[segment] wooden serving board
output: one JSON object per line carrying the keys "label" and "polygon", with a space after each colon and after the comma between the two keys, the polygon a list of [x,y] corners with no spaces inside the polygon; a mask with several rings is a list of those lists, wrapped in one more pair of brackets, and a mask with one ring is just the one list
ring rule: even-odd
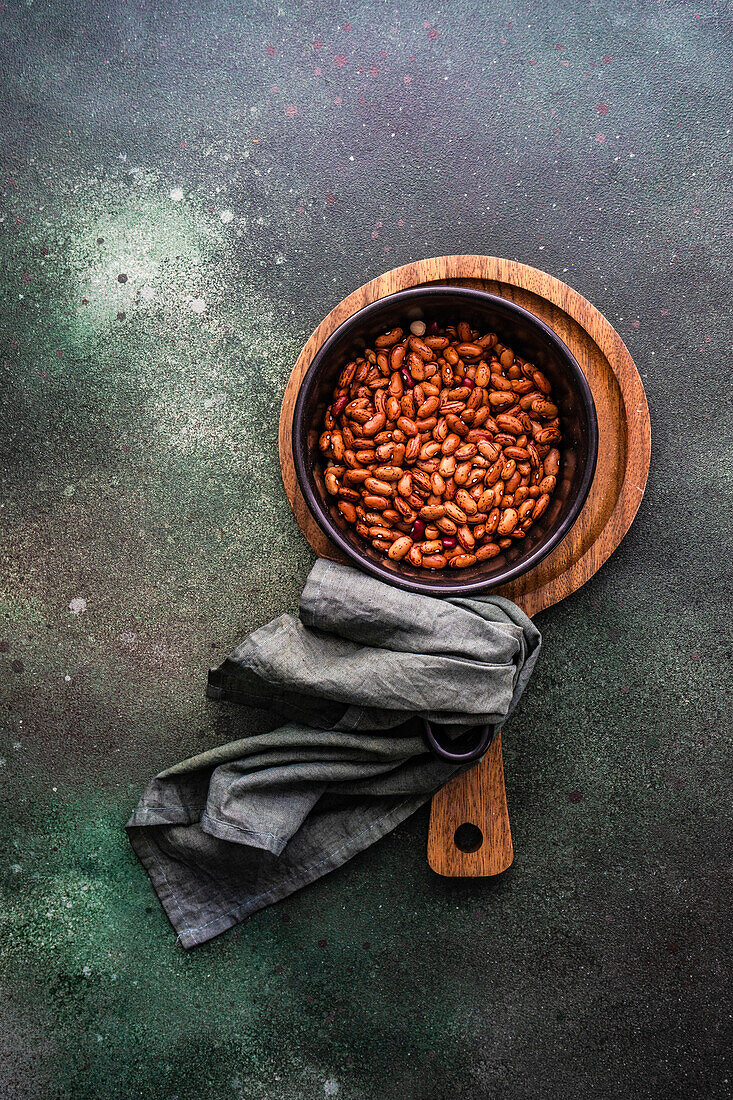
{"label": "wooden serving board", "polygon": [[[341,301],[317,327],[299,356],[284,392],[279,429],[279,456],[285,490],[300,529],[317,555],[338,561],[347,560],[321,531],[300,493],[293,461],[291,432],[294,406],[299,386],[318,348],[344,320],[367,304],[402,289],[439,283],[479,288],[515,302],[541,318],[560,336],[576,357],[590,385],[596,405],[599,434],[598,462],[593,483],[580,517],[563,541],[531,571],[492,591],[515,601],[530,617],[573,593],[599,569],[620,543],[632,523],[644,493],[650,464],[651,436],[649,413],[642,382],[626,347],[612,326],[586,299],[561,281],[532,267],[504,259],[479,255],[454,255],[423,260],[394,269],[365,284]],[[483,760],[471,770],[455,777],[433,797],[428,847],[429,864],[439,874],[455,876],[497,875],[512,863],[513,851],[504,788],[500,734]],[[467,822],[479,827],[483,840],[476,846],[456,843],[456,829]]]}

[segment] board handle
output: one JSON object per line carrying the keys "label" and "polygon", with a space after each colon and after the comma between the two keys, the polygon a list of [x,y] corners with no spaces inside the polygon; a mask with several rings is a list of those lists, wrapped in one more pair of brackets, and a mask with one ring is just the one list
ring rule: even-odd
{"label": "board handle", "polygon": [[477,877],[497,875],[509,867],[514,859],[504,779],[501,732],[498,732],[485,756],[473,768],[454,777],[433,796],[428,837],[428,862],[433,871],[443,876],[456,877]]}

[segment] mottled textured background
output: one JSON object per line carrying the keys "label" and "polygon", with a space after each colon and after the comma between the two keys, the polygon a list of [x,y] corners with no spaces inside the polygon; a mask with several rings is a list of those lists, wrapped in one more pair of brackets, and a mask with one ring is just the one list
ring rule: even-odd
{"label": "mottled textured background", "polygon": [[[6,0],[0,19],[3,84],[2,440],[4,456],[2,678],[2,1097],[377,1100],[725,1097],[730,1087],[725,1063],[727,914],[726,717],[730,600],[722,541],[729,532],[731,465],[724,415],[731,402],[724,217],[731,109],[731,26],[726,3],[707,0],[525,0],[426,4],[412,0],[291,3]],[[282,494],[276,450],[278,405],[294,358],[314,326],[345,294],[386,269],[423,256],[466,251],[513,257],[562,277],[602,309],[627,342],[647,388],[655,435],[650,487],[631,533],[604,569],[573,597],[538,618],[546,646],[532,686],[504,738],[517,862],[499,881],[441,881],[425,864],[427,811],[331,877],[193,953],[182,952],[121,829],[145,781],[161,767],[253,728],[257,718],[204,701],[205,672],[248,630],[295,604],[311,558]]]}

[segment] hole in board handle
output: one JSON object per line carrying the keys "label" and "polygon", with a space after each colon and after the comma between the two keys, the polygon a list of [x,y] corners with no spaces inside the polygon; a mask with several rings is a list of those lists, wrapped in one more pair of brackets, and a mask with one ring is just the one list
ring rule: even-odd
{"label": "hole in board handle", "polygon": [[457,828],[454,835],[454,842],[457,848],[465,853],[472,853],[477,851],[481,848],[484,839],[482,831],[475,825],[471,823],[464,823]]}

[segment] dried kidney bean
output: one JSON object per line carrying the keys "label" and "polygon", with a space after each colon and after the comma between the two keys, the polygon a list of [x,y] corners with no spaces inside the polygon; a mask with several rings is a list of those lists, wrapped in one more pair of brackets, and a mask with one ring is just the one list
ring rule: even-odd
{"label": "dried kidney bean", "polygon": [[413,322],[406,331],[398,327],[376,338],[373,346],[343,368],[324,420],[318,446],[324,458],[323,481],[344,520],[377,550],[396,562],[404,560],[421,569],[467,568],[493,558],[522,538],[548,508],[559,477],[561,433],[559,415],[548,378],[491,334],[481,335],[465,321],[441,328],[434,322]]}

